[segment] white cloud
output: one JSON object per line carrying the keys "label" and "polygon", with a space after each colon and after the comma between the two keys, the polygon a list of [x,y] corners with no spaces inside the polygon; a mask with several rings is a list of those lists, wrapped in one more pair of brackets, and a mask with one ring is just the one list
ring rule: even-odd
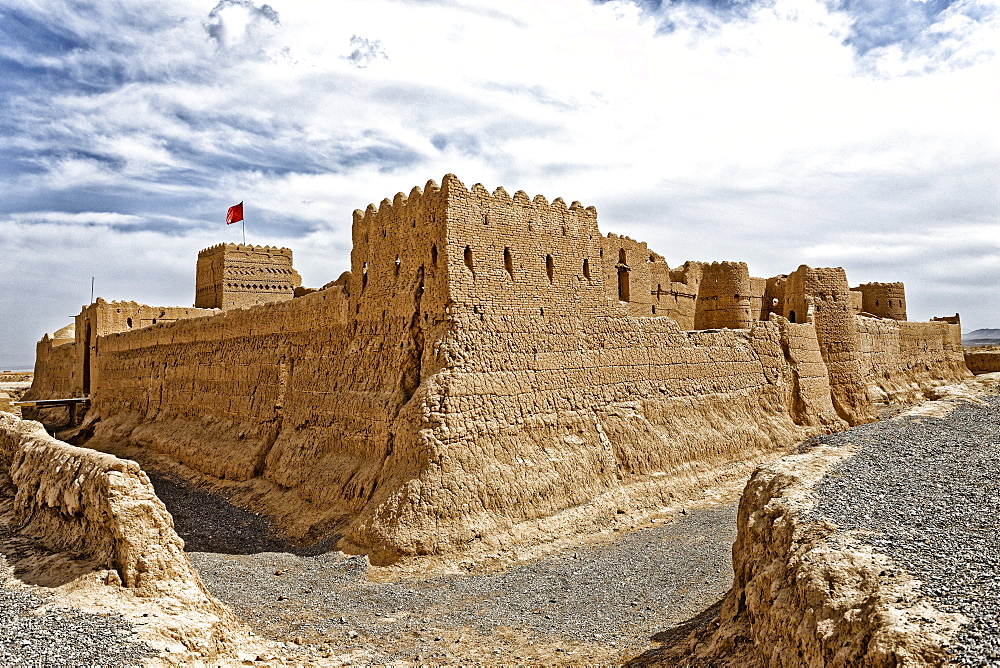
{"label": "white cloud", "polygon": [[[995,167],[1000,154],[996,0],[962,0],[901,41],[859,52],[851,43],[857,17],[822,0],[775,0],[720,14],[678,1],[653,14],[630,2],[453,0],[447,2],[274,0],[267,5],[238,0],[76,8],[50,0],[10,0],[4,9],[24,19],[12,47],[0,140],[0,182],[8,196],[0,208],[3,266],[34,263],[55,278],[74,266],[90,266],[122,297],[129,297],[131,263],[104,249],[123,246],[163,283],[162,291],[139,298],[187,303],[196,250],[230,233],[217,225],[227,205],[246,199],[253,237],[294,247],[308,284],[321,285],[347,268],[351,211],[452,171],[464,180],[597,205],[603,228],[645,239],[675,264],[688,259],[744,259],[758,276],[788,271],[805,262],[844,264],[852,280],[906,280],[911,304],[924,308],[916,290],[933,295],[926,308],[943,313],[971,282],[1000,285],[996,246],[983,237],[999,213]],[[40,335],[34,303],[7,295],[3,312],[24,341]],[[962,297],[963,317],[970,326],[1000,325],[998,306]],[[51,230],[90,226],[105,231],[62,238]],[[31,251],[44,241],[60,248],[60,258]]]}

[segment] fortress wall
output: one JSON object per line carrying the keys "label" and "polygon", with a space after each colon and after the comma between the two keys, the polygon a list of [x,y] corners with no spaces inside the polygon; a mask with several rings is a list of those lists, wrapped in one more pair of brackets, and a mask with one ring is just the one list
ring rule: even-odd
{"label": "fortress wall", "polygon": [[23,400],[32,400],[66,398],[79,396],[81,384],[76,371],[77,344],[70,342],[55,347],[46,334],[36,345],[36,355],[31,387],[25,395]]}
{"label": "fortress wall", "polygon": [[759,321],[763,321],[767,320],[770,312],[770,308],[765,298],[767,290],[767,279],[755,277],[749,277],[750,284],[748,297],[750,301],[750,307],[751,319]]}
{"label": "fortress wall", "polygon": [[781,333],[781,343],[785,358],[790,367],[790,390],[787,394],[787,405],[789,413],[797,424],[809,426],[823,425],[830,429],[837,430],[847,426],[837,414],[832,402],[829,374],[821,352],[816,327],[810,323],[793,324],[784,319],[775,318]]}
{"label": "fortress wall", "polygon": [[964,356],[968,369],[974,374],[979,374],[1000,372],[1000,348],[994,347],[977,347],[965,349]]}
{"label": "fortress wall", "polygon": [[[602,236],[597,228],[596,209],[574,202],[568,207],[560,197],[549,203],[541,194],[531,198],[521,190],[510,197],[502,187],[491,193],[478,183],[468,190],[455,176],[445,176],[442,188],[447,191],[447,265],[450,278],[450,296],[455,309],[486,313],[502,310],[512,310],[523,314],[624,313],[626,309],[619,307],[617,298],[610,304],[605,294],[612,289],[608,284],[607,251],[602,263]],[[641,301],[644,290],[646,304],[650,300],[646,250],[644,256],[636,259],[636,270],[646,271],[645,283],[637,284],[633,294]]]}
{"label": "fortress wall", "polygon": [[[88,420],[95,420],[95,442],[121,440],[152,448],[205,473],[222,478],[246,479],[261,471],[262,460],[275,437],[285,415],[283,407],[295,381],[295,364],[314,365],[311,357],[329,341],[346,342],[349,328],[343,291],[337,286],[293,300],[230,311],[211,317],[187,320],[102,337],[94,361],[102,382],[95,390]],[[377,340],[379,346],[391,347],[390,342]],[[331,359],[331,374],[336,366]]]}
{"label": "fortress wall", "polygon": [[753,291],[748,268],[745,262],[715,262],[710,264],[703,264],[699,287],[695,318],[695,329],[748,328],[756,321],[760,309],[753,310],[752,299]]}
{"label": "fortress wall", "polygon": [[383,199],[378,207],[371,203],[365,211],[355,210],[354,215],[350,281],[347,286],[349,298],[349,315],[355,319],[379,321],[386,317],[403,316],[410,318],[418,311],[415,301],[419,295],[419,310],[440,317],[450,299],[448,279],[451,264],[463,262],[462,249],[450,248],[444,239],[450,189],[450,183],[446,176],[444,189],[431,180],[427,182],[424,190],[414,187],[408,196],[398,192],[393,200]]}
{"label": "fortress wall", "polygon": [[785,316],[792,320],[792,312],[796,314],[795,321],[801,322],[811,318],[815,325],[821,351],[829,373],[833,404],[839,416],[852,425],[872,421],[877,417],[868,388],[868,383],[862,371],[860,334],[855,324],[846,274],[842,268],[813,268],[803,265],[786,278],[784,297]]}
{"label": "fortress wall", "polygon": [[955,338],[960,335],[960,326],[942,322],[913,322],[857,316],[854,317],[860,341],[860,358],[861,372],[868,381],[872,398],[880,402],[910,402],[923,399],[925,390],[936,385],[957,382],[971,375],[965,365],[961,344]]}
{"label": "fortress wall", "polygon": [[[789,328],[784,338],[777,323],[761,323],[751,331],[681,332],[671,318],[580,318],[571,316],[516,318],[488,314],[461,314],[440,345],[447,355],[464,363],[428,378],[421,388],[430,423],[419,435],[419,447],[429,450],[428,468],[397,486],[379,486],[368,509],[345,532],[350,541],[387,553],[455,552],[481,540],[495,546],[600,521],[618,507],[655,507],[709,483],[721,468],[792,443],[815,430],[799,427],[787,407],[798,406],[795,418],[805,425],[841,425],[833,410],[816,336],[810,324]],[[406,453],[392,452],[386,466]],[[793,348],[794,364],[785,355]]]}

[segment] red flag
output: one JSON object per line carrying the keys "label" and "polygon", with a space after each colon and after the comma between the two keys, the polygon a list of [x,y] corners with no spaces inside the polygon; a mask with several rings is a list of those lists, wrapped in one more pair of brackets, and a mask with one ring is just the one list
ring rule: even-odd
{"label": "red flag", "polygon": [[244,217],[243,212],[243,202],[241,201],[240,203],[229,208],[227,212],[226,221],[227,224],[231,224],[242,221]]}

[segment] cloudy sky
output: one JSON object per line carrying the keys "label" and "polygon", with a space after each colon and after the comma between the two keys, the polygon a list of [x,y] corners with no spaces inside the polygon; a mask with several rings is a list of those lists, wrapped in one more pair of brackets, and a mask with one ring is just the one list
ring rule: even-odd
{"label": "cloudy sky", "polygon": [[291,246],[306,285],[321,286],[349,267],[351,211],[452,172],[465,181],[596,205],[602,230],[646,240],[674,266],[686,260],[745,260],[757,277],[791,272],[800,264],[846,267],[851,282],[905,280],[911,320],[961,312],[964,330],[1000,326],[1000,128],[1000,0],[269,0],[87,0],[0,0],[0,259],[6,282],[0,292],[0,369],[31,365],[34,340],[66,324],[88,299],[94,276],[97,296],[162,305],[191,305],[197,250],[214,243],[239,240],[239,226],[224,226],[226,207],[245,199],[248,242]]}

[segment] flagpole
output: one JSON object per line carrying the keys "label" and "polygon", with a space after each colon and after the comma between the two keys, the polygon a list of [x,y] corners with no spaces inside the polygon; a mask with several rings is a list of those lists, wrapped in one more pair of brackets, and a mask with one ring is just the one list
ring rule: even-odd
{"label": "flagpole", "polygon": [[243,237],[243,244],[246,245],[245,228],[245,218],[241,220]]}

